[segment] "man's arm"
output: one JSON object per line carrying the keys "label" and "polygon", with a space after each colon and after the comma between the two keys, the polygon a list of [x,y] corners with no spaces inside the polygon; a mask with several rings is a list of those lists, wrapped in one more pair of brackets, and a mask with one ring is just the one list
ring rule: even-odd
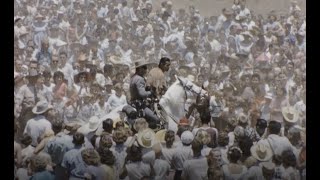
{"label": "man's arm", "polygon": [[149,97],[152,93],[150,91],[146,91],[145,88],[146,87],[145,82],[143,79],[139,79],[136,84],[139,96],[143,98],[145,98]]}

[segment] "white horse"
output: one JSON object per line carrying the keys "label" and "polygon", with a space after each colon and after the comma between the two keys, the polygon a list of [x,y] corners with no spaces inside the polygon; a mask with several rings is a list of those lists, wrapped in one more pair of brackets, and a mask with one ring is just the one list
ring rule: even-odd
{"label": "white horse", "polygon": [[161,98],[159,102],[159,104],[162,108],[161,114],[167,123],[167,129],[172,130],[177,133],[178,128],[177,126],[179,122],[180,119],[185,116],[186,113],[185,106],[187,98],[190,98],[190,96],[199,95],[204,96],[208,95],[208,93],[200,87],[194,84],[189,80],[181,77],[176,77],[177,80],[170,86],[166,92]]}

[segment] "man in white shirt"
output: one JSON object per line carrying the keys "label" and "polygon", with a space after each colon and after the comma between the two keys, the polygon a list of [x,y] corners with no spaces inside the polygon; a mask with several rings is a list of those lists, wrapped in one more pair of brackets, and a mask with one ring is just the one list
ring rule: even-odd
{"label": "man in white shirt", "polygon": [[126,96],[124,95],[122,91],[123,91],[120,83],[117,83],[114,87],[114,89],[116,93],[112,94],[111,95],[108,99],[107,103],[110,108],[110,112],[111,111],[115,108],[120,106],[123,105],[127,104]]}
{"label": "man in white shirt", "polygon": [[269,134],[266,139],[263,139],[258,142],[262,141],[262,143],[264,143],[270,146],[273,152],[273,154],[281,156],[282,152],[286,150],[292,150],[293,152],[293,147],[288,138],[284,136],[280,136],[281,127],[281,123],[276,121],[270,121],[268,125],[268,129],[267,133]]}
{"label": "man in white shirt", "polygon": [[31,136],[32,140],[32,144],[33,146],[37,146],[38,144],[38,139],[47,129],[50,130],[51,128],[51,123],[47,120],[47,116],[51,113],[52,107],[48,102],[44,101],[39,101],[36,105],[32,110],[33,113],[36,114],[36,117],[32,118],[33,119],[28,120],[26,126],[24,130],[24,134],[27,134]]}

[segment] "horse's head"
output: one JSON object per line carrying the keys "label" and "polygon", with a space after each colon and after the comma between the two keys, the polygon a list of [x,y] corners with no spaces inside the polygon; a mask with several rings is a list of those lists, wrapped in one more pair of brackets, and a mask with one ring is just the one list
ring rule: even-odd
{"label": "horse's head", "polygon": [[177,78],[182,86],[183,86],[185,90],[191,92],[196,95],[197,99],[197,100],[200,104],[201,102],[203,103],[208,100],[209,96],[208,92],[202,88],[198,86],[189,80],[185,78],[179,77],[177,77]]}

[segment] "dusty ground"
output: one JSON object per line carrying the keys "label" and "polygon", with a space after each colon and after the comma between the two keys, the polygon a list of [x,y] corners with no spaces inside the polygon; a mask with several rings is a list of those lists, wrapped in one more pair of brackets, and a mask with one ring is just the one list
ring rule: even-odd
{"label": "dusty ground", "polygon": [[[198,9],[199,9],[201,14],[205,16],[209,16],[213,15],[217,16],[221,14],[221,10],[225,7],[231,7],[233,3],[233,0],[172,0],[174,9],[184,8],[188,9],[188,6],[193,5]],[[252,10],[259,13],[256,14],[260,14],[265,15],[272,10],[276,10],[278,12],[288,12],[290,5],[290,0],[247,0],[247,5],[251,11]],[[299,4],[299,5],[304,13],[306,12],[306,0],[297,0]],[[164,1],[165,0],[153,0],[154,7],[160,7],[160,3]]]}

